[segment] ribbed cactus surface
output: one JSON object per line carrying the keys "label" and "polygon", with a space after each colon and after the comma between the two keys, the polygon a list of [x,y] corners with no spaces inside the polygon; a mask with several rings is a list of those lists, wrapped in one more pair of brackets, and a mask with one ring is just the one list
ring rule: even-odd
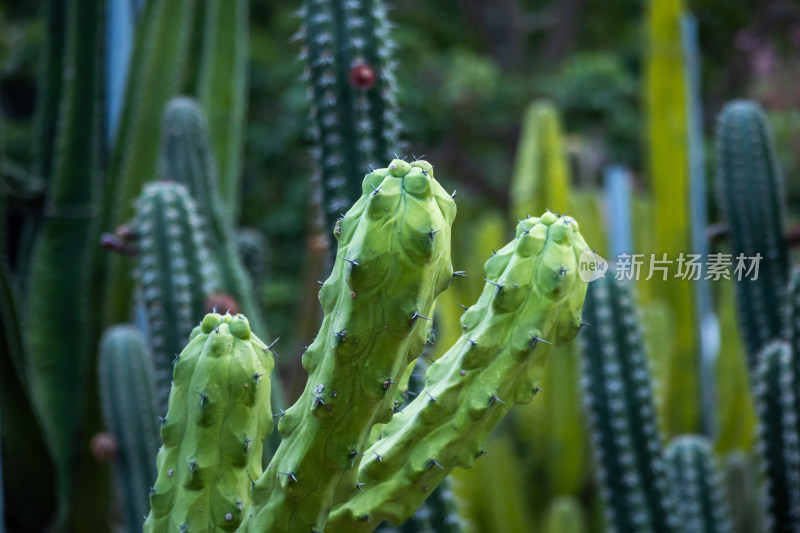
{"label": "ribbed cactus surface", "polygon": [[136,213],[131,229],[138,237],[138,260],[134,275],[147,318],[148,335],[154,358],[159,396],[166,401],[175,356],[182,350],[193,327],[204,315],[204,299],[214,291],[217,282],[216,270],[207,246],[205,225],[186,187],[175,182],[155,182],[147,186],[137,202]]}
{"label": "ribbed cactus surface", "polygon": [[580,337],[583,356],[582,376],[585,408],[588,416],[601,491],[605,505],[607,531],[622,533],[630,531],[676,533],[680,531],[673,500],[666,479],[661,441],[656,420],[650,376],[632,296],[628,286],[612,279],[602,278],[591,283],[584,308],[584,320],[590,325],[585,327]]}
{"label": "ribbed cactus surface", "polygon": [[331,228],[337,218],[361,195],[359,178],[372,166],[386,161],[397,150],[400,122],[397,117],[392,39],[384,4],[381,0],[306,0],[300,12],[302,25],[299,35],[303,41],[302,57],[306,65],[306,76],[310,85],[310,97],[312,105],[312,136],[315,140],[314,156],[324,191],[325,213]]}
{"label": "ribbed cactus surface", "polygon": [[[783,323],[784,294],[789,278],[789,263],[788,248],[784,240],[785,206],[783,179],[776,157],[772,135],[763,111],[756,103],[747,101],[735,101],[726,105],[719,116],[716,131],[717,189],[718,201],[728,225],[728,240],[734,265],[740,255],[745,259],[741,281],[735,282],[739,323],[751,371],[756,367],[756,355],[766,344],[780,336]],[[760,257],[757,280],[754,271],[745,276],[753,258]]]}
{"label": "ribbed cactus surface", "polygon": [[151,511],[144,525],[145,533],[184,531],[236,531],[247,511],[252,483],[262,472],[262,444],[274,428],[270,403],[270,375],[274,366],[273,355],[265,344],[253,334],[244,315],[207,314],[191,334],[189,343],[175,362],[168,412],[161,426],[162,446],[157,458],[158,478],[150,493]]}
{"label": "ribbed cactus surface", "polygon": [[731,533],[730,513],[727,506],[728,502],[723,491],[722,479],[712,456],[711,446],[706,438],[693,435],[683,435],[673,440],[665,449],[665,462],[669,483],[675,497],[677,513],[681,524],[680,532],[685,533]]}
{"label": "ribbed cactus surface", "polygon": [[103,419],[106,427],[116,441],[118,452],[113,464],[117,498],[121,513],[123,531],[130,533],[141,530],[142,518],[148,511],[148,491],[156,479],[156,456],[160,443],[158,428],[158,404],[155,393],[155,378],[151,355],[146,340],[140,331],[132,326],[113,326],[105,332],[101,340],[98,364],[98,372]]}
{"label": "ribbed cactus surface", "polygon": [[301,360],[310,377],[300,399],[281,417],[278,426],[283,439],[266,472],[254,487],[251,514],[242,525],[242,531],[294,533],[322,530],[340,482],[356,487],[355,474],[373,423],[386,423],[393,414],[395,386],[411,361],[424,350],[434,297],[450,285],[453,273],[450,257],[450,228],[455,215],[455,202],[432,177],[428,163],[393,160],[387,168],[377,170],[364,177],[361,198],[337,224],[334,234],[339,244],[333,272],[322,286],[319,297],[325,315],[318,335]]}
{"label": "ribbed cactus surface", "polygon": [[349,499],[341,501],[327,524],[331,531],[369,532],[384,519],[399,524],[409,518],[430,493],[455,466],[468,467],[480,457],[488,435],[514,404],[529,402],[537,392],[540,378],[552,346],[574,339],[579,330],[586,283],[578,277],[578,257],[589,249],[580,234],[576,220],[547,213],[540,218],[530,218],[519,222],[515,238],[486,262],[486,284],[478,302],[462,315],[463,336],[445,355],[430,365],[426,375],[426,388],[384,428],[380,440],[367,449],[358,471],[357,484],[353,483]]}
{"label": "ribbed cactus surface", "polygon": [[775,341],[767,346],[760,354],[754,384],[757,409],[760,419],[758,448],[765,480],[765,500],[767,511],[766,529],[772,533],[797,530],[800,525],[800,421],[797,410],[798,400],[794,371],[795,355],[790,344],[784,341]]}

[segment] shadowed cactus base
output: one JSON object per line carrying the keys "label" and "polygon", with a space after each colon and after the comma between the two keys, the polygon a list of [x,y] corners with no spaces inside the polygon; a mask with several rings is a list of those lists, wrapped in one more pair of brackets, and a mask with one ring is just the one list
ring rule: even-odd
{"label": "shadowed cactus base", "polygon": [[273,429],[270,401],[270,375],[274,365],[273,355],[265,344],[252,334],[247,319],[240,315],[210,313],[192,332],[189,343],[175,362],[168,414],[161,425],[162,446],[157,458],[158,478],[150,494],[151,511],[144,525],[145,533],[184,531],[233,531],[238,528],[249,504],[252,481],[262,474],[262,445]]}

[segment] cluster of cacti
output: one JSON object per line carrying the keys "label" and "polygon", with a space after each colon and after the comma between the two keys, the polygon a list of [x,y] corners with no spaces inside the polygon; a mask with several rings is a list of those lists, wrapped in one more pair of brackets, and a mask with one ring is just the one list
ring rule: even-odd
{"label": "cluster of cacti", "polygon": [[312,105],[312,122],[311,135],[315,142],[313,151],[318,174],[315,178],[323,189],[324,215],[329,228],[360,195],[360,177],[373,165],[381,164],[399,149],[399,135],[400,121],[397,116],[392,40],[383,2],[372,0],[305,0],[300,11],[302,25],[298,36],[303,42],[302,58],[306,65],[306,78],[310,83],[309,95]]}

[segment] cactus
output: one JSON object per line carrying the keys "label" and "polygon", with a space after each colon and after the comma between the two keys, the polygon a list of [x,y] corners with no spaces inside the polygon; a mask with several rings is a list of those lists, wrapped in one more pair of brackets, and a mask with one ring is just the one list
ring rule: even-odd
{"label": "cactus", "polygon": [[169,102],[165,110],[162,125],[162,143],[159,164],[161,176],[184,184],[209,223],[209,234],[208,243],[220,275],[220,289],[233,296],[243,312],[247,315],[255,332],[262,336],[266,335],[265,326],[261,313],[253,297],[252,284],[239,256],[230,211],[220,197],[216,175],[216,166],[209,142],[208,126],[202,110],[194,100],[187,98],[175,98]]}
{"label": "cactus", "polygon": [[547,209],[566,213],[570,206],[568,194],[570,181],[567,156],[563,143],[559,114],[551,102],[544,101],[532,102],[525,113],[517,153],[511,187],[511,212],[513,217],[526,217],[533,213],[540,213]]}
{"label": "cactus", "polygon": [[92,367],[89,331],[93,310],[88,301],[92,222],[97,204],[97,171],[101,109],[101,93],[99,72],[102,32],[102,3],[98,0],[80,0],[67,6],[67,40],[64,71],[68,72],[62,92],[54,163],[44,213],[32,252],[29,275],[26,329],[29,344],[28,361],[30,392],[56,467],[59,498],[59,526],[63,528],[70,512],[70,502],[77,498],[102,497],[102,494],[80,494],[74,488],[76,460],[80,451],[77,438],[83,425]]}
{"label": "cactus", "polygon": [[[387,422],[393,412],[394,386],[411,361],[423,351],[427,338],[427,323],[435,296],[450,284],[453,273],[450,261],[450,227],[455,214],[455,203],[434,179],[428,163],[393,160],[388,168],[376,170],[364,178],[361,198],[338,223],[334,232],[339,242],[335,269],[320,290],[320,300],[325,315],[318,335],[301,360],[310,377],[300,399],[281,417],[278,428],[284,437],[264,476],[254,485],[251,514],[242,525],[242,531],[276,531],[288,533],[322,529],[339,483],[355,488],[355,474],[372,425]],[[308,442],[325,442],[326,446],[309,446]]]}
{"label": "cactus", "polygon": [[729,533],[731,529],[730,514],[723,489],[722,481],[711,454],[711,446],[706,438],[693,435],[683,435],[673,440],[666,448],[664,454],[668,480],[675,496],[678,519],[681,524],[681,533]]}
{"label": "cactus", "polygon": [[364,452],[365,458],[359,469],[357,481],[363,492],[354,483],[350,497],[335,510],[327,524],[331,531],[368,532],[384,519],[398,524],[407,519],[455,466],[469,467],[481,454],[482,447],[491,431],[514,404],[530,402],[537,391],[540,378],[552,345],[558,345],[575,337],[580,329],[580,315],[587,285],[577,275],[578,257],[588,249],[574,219],[547,213],[540,218],[532,218],[519,222],[515,238],[488,260],[485,266],[487,281],[479,301],[462,315],[463,337],[427,370],[425,390],[386,426],[379,441]]}
{"label": "cactus", "polygon": [[672,498],[666,485],[661,443],[655,413],[649,372],[630,290],[627,285],[610,279],[601,278],[590,285],[584,308],[584,320],[590,324],[580,337],[583,354],[582,377],[585,408],[588,416],[602,496],[605,503],[608,532],[679,532]]}
{"label": "cactus", "polygon": [[542,530],[543,533],[584,533],[586,530],[586,523],[580,503],[573,496],[559,496],[551,502],[545,517]]}
{"label": "cactus", "polygon": [[[676,325],[674,348],[664,356],[665,368],[661,374],[664,379],[662,407],[663,425],[669,435],[697,432],[700,428],[700,364],[698,356],[698,322],[692,282],[676,277],[679,254],[699,252],[693,248],[691,236],[691,214],[689,164],[689,128],[687,68],[682,32],[682,20],[685,12],[684,0],[662,0],[648,2],[647,25],[648,40],[645,91],[649,153],[648,167],[651,178],[653,197],[657,199],[646,216],[654,225],[654,238],[637,250],[661,259],[664,253],[671,262],[665,279],[656,272],[649,284],[652,296],[667,303],[674,313]],[[637,227],[641,223],[634,212]]]}
{"label": "cactus", "polygon": [[761,533],[764,520],[759,495],[757,475],[748,455],[740,451],[734,451],[728,455],[725,462],[724,475],[728,505],[730,512],[731,529],[732,533]]}
{"label": "cactus", "polygon": [[797,409],[798,401],[794,369],[796,357],[789,343],[780,340],[767,345],[759,356],[759,362],[754,380],[756,403],[760,421],[758,449],[766,482],[765,498],[767,511],[766,530],[776,533],[796,530],[800,521],[800,420]]}
{"label": "cactus", "polygon": [[[147,5],[138,33],[130,68],[126,93],[126,103],[121,116],[116,141],[109,164],[101,222],[103,228],[115,227],[133,216],[134,199],[141,193],[144,183],[155,175],[160,141],[159,126],[164,106],[177,90],[188,40],[189,30],[196,0],[154,0]],[[122,322],[129,317],[133,288],[128,265],[123,258],[112,256],[108,265],[102,264],[96,267],[103,272],[108,271],[108,285],[105,289],[107,306],[106,323]]]}
{"label": "cactus", "polygon": [[155,380],[151,356],[144,337],[135,327],[122,325],[110,328],[104,334],[100,343],[98,366],[101,405],[106,428],[113,435],[118,447],[118,455],[113,464],[117,496],[122,512],[123,531],[131,533],[141,530],[142,517],[148,512],[148,488],[152,486],[156,476],[155,458],[160,443],[158,433],[158,413],[155,393]]}
{"label": "cactus", "polygon": [[323,185],[326,218],[331,228],[339,216],[360,194],[360,184],[355,177],[363,175],[370,166],[388,159],[398,148],[400,122],[397,118],[397,105],[395,94],[394,63],[392,59],[393,44],[383,2],[379,0],[306,0],[300,12],[302,26],[298,35],[303,41],[302,58],[306,64],[306,77],[310,83],[310,98],[312,105],[312,134],[317,146],[313,151],[319,179]]}
{"label": "cactus", "polygon": [[157,457],[158,478],[150,493],[151,511],[145,522],[144,533],[180,531],[235,531],[247,511],[252,481],[262,474],[262,444],[272,431],[273,423],[270,402],[270,375],[274,366],[273,356],[268,347],[251,332],[247,319],[242,315],[232,316],[213,313],[206,315],[199,326],[192,331],[189,343],[176,360],[168,412],[160,429],[164,444]]}
{"label": "cactus", "polygon": [[375,533],[460,533],[463,529],[463,524],[458,514],[455,510],[455,506],[451,478],[447,477],[442,484],[437,487],[426,501],[418,508],[413,517],[400,526],[396,527],[386,524],[377,529]]}
{"label": "cactus", "polygon": [[783,182],[766,118],[758,105],[747,101],[735,101],[726,105],[719,116],[716,131],[717,187],[718,201],[728,225],[728,239],[733,262],[739,257],[752,258],[760,254],[759,274],[756,280],[751,276],[735,283],[739,323],[751,371],[756,367],[756,356],[764,346],[781,335],[785,288],[789,280],[789,262],[788,249],[783,237],[785,213]]}
{"label": "cactus", "polygon": [[148,338],[154,356],[157,390],[161,403],[165,405],[175,356],[182,350],[185,340],[198,320],[205,314],[205,298],[216,290],[217,275],[205,241],[205,225],[186,187],[178,183],[168,182],[155,182],[146,187],[137,202],[136,214],[130,228],[138,238],[138,258],[135,274],[137,286],[147,317]]}
{"label": "cactus", "polygon": [[254,228],[243,227],[236,230],[235,238],[238,255],[248,274],[254,285],[258,285],[265,278],[270,252],[270,248],[263,234]]}
{"label": "cactus", "polygon": [[198,97],[209,120],[213,149],[218,168],[215,185],[228,210],[235,216],[240,202],[240,181],[243,131],[246,119],[248,28],[248,0],[225,1],[221,0],[205,0],[205,31],[203,37],[203,50],[200,67]]}

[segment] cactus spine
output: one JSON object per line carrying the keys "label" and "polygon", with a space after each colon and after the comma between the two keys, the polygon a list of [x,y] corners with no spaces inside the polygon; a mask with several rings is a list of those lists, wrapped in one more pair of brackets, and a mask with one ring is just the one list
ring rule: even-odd
{"label": "cactus spine", "polygon": [[393,44],[383,2],[379,0],[306,0],[301,11],[302,25],[299,35],[304,41],[302,56],[306,64],[306,76],[310,84],[312,126],[311,133],[317,145],[313,152],[324,191],[325,213],[331,228],[339,216],[360,194],[360,184],[356,177],[363,175],[371,165],[387,160],[398,147],[399,127],[395,94],[394,63],[392,59]]}
{"label": "cactus spine", "polygon": [[149,507],[147,494],[156,477],[155,457],[160,443],[158,432],[158,412],[155,394],[155,380],[151,356],[144,337],[137,329],[131,326],[122,325],[109,328],[101,338],[98,365],[98,371],[103,419],[108,430],[114,437],[118,445],[118,455],[113,465],[118,502],[122,510],[123,531],[131,533],[141,529],[142,517],[146,515]]}
{"label": "cactus spine", "polygon": [[240,198],[240,174],[242,143],[246,112],[248,29],[248,0],[205,0],[205,29],[198,95],[211,126],[213,150],[218,167],[215,186],[229,211],[235,215]]}
{"label": "cactus spine", "polygon": [[580,329],[580,313],[587,285],[577,275],[578,258],[588,247],[579,233],[575,219],[547,213],[540,218],[531,218],[520,222],[515,238],[489,259],[485,265],[487,281],[479,301],[462,315],[463,336],[443,357],[432,363],[427,372],[425,389],[386,426],[379,441],[364,452],[365,458],[358,471],[358,485],[363,484],[363,492],[353,487],[350,497],[335,510],[327,524],[331,531],[369,532],[382,520],[400,523],[407,519],[455,466],[469,467],[479,457],[488,435],[514,404],[529,402],[537,392],[540,378],[552,345],[558,345],[575,337]]}
{"label": "cactus spine", "polygon": [[728,533],[732,530],[721,478],[713,460],[710,443],[703,437],[691,435],[683,435],[673,440],[665,449],[665,461],[667,476],[676,499],[676,507],[681,527],[680,531],[687,533]]}
{"label": "cactus spine", "polygon": [[605,503],[607,528],[611,532],[679,532],[672,500],[665,482],[661,442],[658,432],[649,372],[630,290],[626,285],[610,279],[601,278],[590,285],[584,308],[584,320],[590,324],[580,337],[583,354],[583,382],[584,402],[590,423],[592,444],[595,453],[602,496]]}
{"label": "cactus spine", "polygon": [[767,510],[767,530],[774,533],[796,530],[800,521],[800,433],[798,413],[798,397],[794,371],[796,357],[790,344],[784,341],[776,341],[766,346],[760,355],[755,380],[755,392],[757,408],[760,420],[758,448],[766,481],[765,497]]}
{"label": "cactus spine", "polygon": [[[322,530],[339,483],[356,488],[356,472],[373,423],[386,423],[393,414],[395,385],[411,361],[423,351],[429,330],[426,326],[434,298],[450,284],[453,273],[450,257],[450,227],[455,214],[455,203],[434,179],[428,163],[393,160],[388,168],[376,170],[364,178],[361,198],[338,223],[335,232],[339,244],[334,271],[320,290],[320,300],[325,315],[318,335],[301,360],[310,377],[298,402],[283,414],[278,425],[283,439],[263,477],[258,480],[253,491],[251,514],[242,525],[242,531],[293,533]],[[308,446],[323,441],[326,446]]]}
{"label": "cactus spine", "polygon": [[156,378],[160,399],[165,403],[172,374],[172,363],[185,344],[185,339],[204,314],[205,297],[214,291],[217,281],[215,268],[206,245],[204,224],[186,187],[178,183],[168,182],[156,182],[147,186],[137,202],[137,212],[131,228],[138,237],[139,256],[135,274],[138,290],[147,315],[148,335],[155,362]]}
{"label": "cactus spine", "polygon": [[726,105],[720,114],[716,128],[717,178],[718,200],[729,227],[728,239],[734,262],[740,256],[746,258],[761,257],[758,279],[746,278],[736,282],[737,308],[739,321],[751,371],[756,367],[756,356],[764,346],[781,335],[783,304],[783,297],[789,278],[789,262],[788,249],[783,237],[785,215],[783,181],[776,157],[771,134],[766,118],[758,105],[747,101],[735,101]]}
{"label": "cactus spine", "polygon": [[251,332],[247,319],[242,315],[231,316],[212,313],[205,316],[200,325],[192,331],[189,343],[174,364],[173,387],[170,393],[169,410],[160,430],[164,444],[157,457],[158,478],[150,493],[151,511],[144,525],[145,533],[181,531],[235,531],[247,511],[252,482],[262,474],[262,444],[272,431],[273,424],[270,402],[270,375],[274,366],[273,356],[268,347]]}

